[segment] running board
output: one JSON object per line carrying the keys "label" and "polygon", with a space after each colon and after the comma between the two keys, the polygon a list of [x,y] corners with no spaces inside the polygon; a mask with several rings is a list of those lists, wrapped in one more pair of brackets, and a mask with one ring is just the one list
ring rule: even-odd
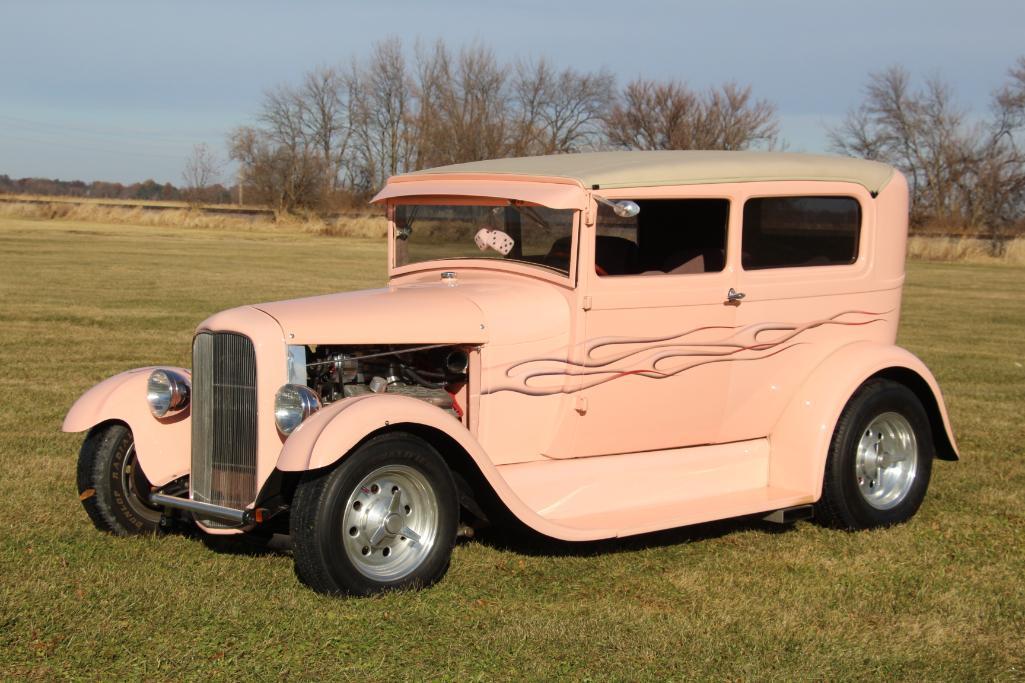
{"label": "running board", "polygon": [[770,511],[804,506],[812,501],[809,493],[768,487],[762,487],[696,499],[668,502],[652,506],[641,506],[631,509],[594,513],[548,520],[554,523],[580,531],[587,530],[594,532],[594,538],[627,536],[719,520],[758,514],[763,515]]}
{"label": "running board", "polygon": [[802,520],[811,519],[814,515],[814,505],[801,505],[788,508],[778,509],[763,517],[763,520],[779,524],[790,524]]}
{"label": "running board", "polygon": [[186,498],[182,498],[160,493],[152,493],[149,500],[156,505],[193,512],[205,517],[241,525],[254,523],[257,521],[253,509],[240,510],[194,500]]}
{"label": "running board", "polygon": [[[739,442],[656,451],[569,459],[547,459],[496,467],[512,495],[533,515],[520,518],[542,533],[565,540],[592,540],[627,536],[731,518],[770,515],[773,511],[805,508],[816,499],[813,491],[770,486],[770,450],[767,438]],[[802,513],[790,511],[785,518]]]}

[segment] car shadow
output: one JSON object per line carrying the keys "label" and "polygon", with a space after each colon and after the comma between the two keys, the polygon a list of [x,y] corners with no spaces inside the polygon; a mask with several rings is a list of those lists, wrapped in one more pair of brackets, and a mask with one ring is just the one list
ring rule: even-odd
{"label": "car shadow", "polygon": [[517,522],[506,522],[477,530],[472,538],[460,538],[462,543],[476,543],[499,550],[507,551],[528,556],[553,556],[576,557],[621,553],[712,540],[747,531],[757,531],[768,534],[785,534],[793,531],[794,523],[780,524],[765,521],[759,517],[742,517],[699,524],[625,537],[593,541],[564,541],[543,535]]}
{"label": "car shadow", "polygon": [[[758,516],[728,519],[619,538],[590,541],[563,541],[539,533],[516,520],[508,520],[474,529],[473,536],[459,536],[456,545],[478,544],[491,548],[532,557],[581,557],[637,551],[712,540],[747,531],[756,531],[767,534],[786,534],[794,529],[795,523],[779,524],[765,521]],[[290,555],[292,547],[290,535],[278,533],[259,536],[248,534],[234,536],[206,534],[198,531],[190,535],[215,553],[255,557],[273,555]]]}
{"label": "car shadow", "polygon": [[200,542],[208,549],[218,554],[254,557],[285,555],[291,554],[291,539],[289,535],[279,534],[255,535],[251,534],[229,535],[215,535],[207,534],[197,530],[193,537]]}

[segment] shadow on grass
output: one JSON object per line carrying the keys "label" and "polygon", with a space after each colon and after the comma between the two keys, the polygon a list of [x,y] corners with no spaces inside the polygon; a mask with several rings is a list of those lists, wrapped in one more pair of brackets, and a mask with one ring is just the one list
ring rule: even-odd
{"label": "shadow on grass", "polygon": [[291,540],[289,536],[281,534],[260,534],[252,533],[233,535],[215,535],[207,534],[197,530],[192,536],[203,544],[206,548],[219,554],[236,555],[254,557],[291,554]]}
{"label": "shadow on grass", "polygon": [[539,534],[516,520],[503,520],[499,525],[489,526],[477,531],[472,539],[459,539],[464,542],[476,542],[495,549],[509,551],[528,556],[590,556],[635,551],[711,540],[746,531],[758,531],[769,534],[784,534],[793,530],[794,524],[778,524],[764,521],[759,517],[742,517],[693,525],[621,538],[579,542],[563,541]]}
{"label": "shadow on grass", "polygon": [[[558,557],[589,556],[635,551],[717,539],[737,533],[756,531],[768,534],[785,534],[793,530],[795,524],[778,524],[764,521],[758,516],[722,520],[622,538],[579,542],[563,541],[542,535],[514,519],[504,519],[500,523],[477,529],[472,537],[459,537],[457,544],[477,543],[491,548],[533,557],[540,556]],[[256,557],[271,555],[287,555],[291,553],[291,537],[281,533],[268,534],[210,535],[197,530],[189,535],[216,553]]]}

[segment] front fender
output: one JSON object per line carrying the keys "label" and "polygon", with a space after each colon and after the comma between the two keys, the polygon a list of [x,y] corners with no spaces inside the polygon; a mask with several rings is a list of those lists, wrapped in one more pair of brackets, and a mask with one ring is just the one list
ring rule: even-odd
{"label": "front fender", "polygon": [[[150,411],[146,398],[146,385],[150,373],[155,366],[127,371],[109,378],[91,388],[74,403],[66,416],[62,426],[63,432],[81,432],[107,421],[126,422],[133,434],[138,462],[149,481],[158,487],[190,471],[190,409],[163,419],[155,418]],[[189,370],[181,368],[167,368],[189,377]]]}
{"label": "front fender", "polygon": [[573,528],[549,521],[525,504],[509,486],[473,435],[457,420],[446,412],[419,399],[393,394],[374,394],[346,399],[323,408],[304,422],[286,441],[276,466],[279,471],[296,472],[317,469],[331,465],[341,459],[369,434],[390,427],[401,428],[403,424],[415,425],[440,431],[456,442],[474,462],[499,499],[518,519],[542,534],[567,541],[580,541],[615,536],[615,530]]}
{"label": "front fender", "polygon": [[286,441],[277,461],[277,469],[284,471],[303,471],[317,469],[331,465],[340,459],[367,435],[380,429],[405,423],[419,424],[437,429],[447,434],[467,449],[472,448],[483,454],[483,450],[462,424],[448,413],[419,399],[395,394],[371,394],[338,401],[322,409],[305,421]]}
{"label": "front fender", "polygon": [[857,342],[838,349],[818,366],[794,395],[770,436],[771,452],[769,478],[770,486],[812,492],[816,500],[821,496],[822,480],[827,456],[834,429],[847,402],[860,385],[872,377],[882,376],[904,383],[919,396],[932,424],[936,455],[950,459],[958,459],[957,446],[940,389],[932,374],[922,361],[910,352],[897,346],[870,342]]}

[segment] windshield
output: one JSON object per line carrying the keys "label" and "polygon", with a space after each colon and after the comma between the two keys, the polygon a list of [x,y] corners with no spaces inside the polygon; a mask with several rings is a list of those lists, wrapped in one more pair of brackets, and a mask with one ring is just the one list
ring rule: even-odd
{"label": "windshield", "polygon": [[568,275],[572,250],[573,209],[552,209],[540,206],[512,202],[498,205],[401,204],[395,207],[395,267],[433,260],[461,258],[493,258],[536,264]]}

